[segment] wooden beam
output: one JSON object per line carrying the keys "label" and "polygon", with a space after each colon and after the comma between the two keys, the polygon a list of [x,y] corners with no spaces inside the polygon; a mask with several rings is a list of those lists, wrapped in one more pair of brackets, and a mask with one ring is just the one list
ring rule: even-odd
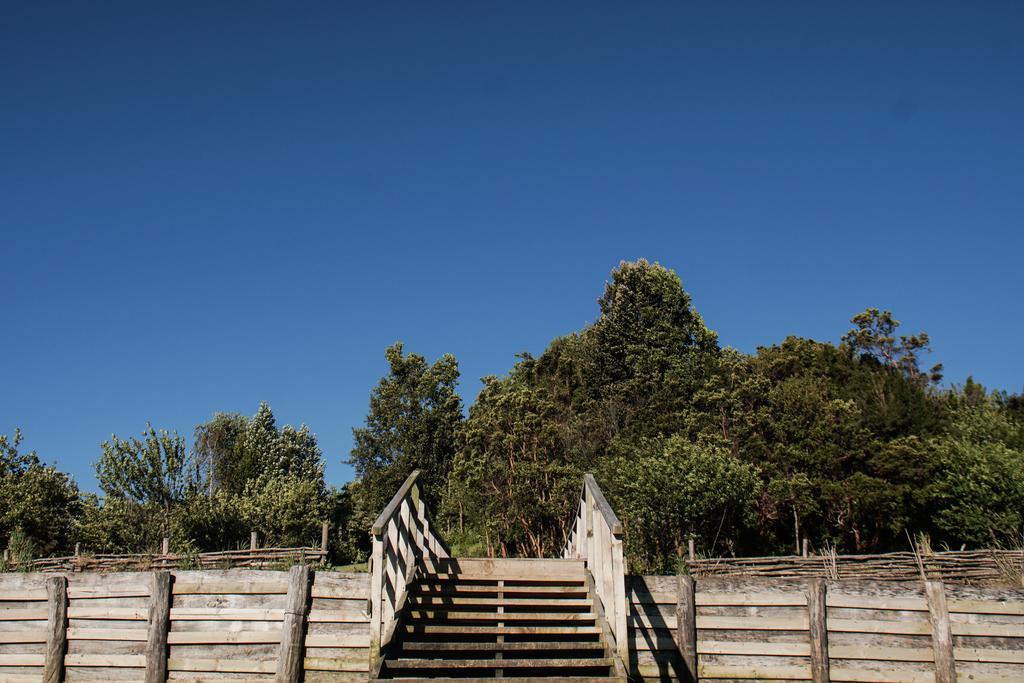
{"label": "wooden beam", "polygon": [[828,683],[830,679],[830,671],[828,641],[826,597],[826,586],[823,579],[815,579],[809,582],[807,594],[810,652],[812,680],[816,683]]}
{"label": "wooden beam", "polygon": [[302,680],[306,621],[310,598],[310,585],[311,573],[308,566],[303,565],[294,567],[290,570],[288,591],[275,677],[276,683],[289,683]]}
{"label": "wooden beam", "polygon": [[695,582],[692,576],[680,574],[677,578],[676,629],[676,644],[682,656],[685,668],[684,675],[684,683],[696,683],[698,679]]}
{"label": "wooden beam", "polygon": [[168,635],[172,594],[172,578],[169,572],[155,572],[152,576],[152,590],[150,598],[145,656],[146,683],[163,683],[167,680],[168,662]]}
{"label": "wooden beam", "polygon": [[589,473],[585,475],[585,484],[590,490],[594,508],[600,512],[606,521],[611,534],[619,536],[623,533],[623,528],[620,521],[605,498],[593,475]]}
{"label": "wooden beam", "polygon": [[956,674],[951,625],[943,583],[939,581],[925,581],[925,586],[929,612],[935,667],[935,683],[956,683]]}
{"label": "wooden beam", "polygon": [[47,625],[46,648],[43,679],[44,683],[61,683],[64,679],[64,662],[67,640],[67,580],[65,576],[50,576],[46,581],[47,603]]}

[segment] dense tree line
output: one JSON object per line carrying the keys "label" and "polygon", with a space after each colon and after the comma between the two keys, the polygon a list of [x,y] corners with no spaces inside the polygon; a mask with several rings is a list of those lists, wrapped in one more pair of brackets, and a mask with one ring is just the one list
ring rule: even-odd
{"label": "dense tree line", "polygon": [[[191,449],[180,435],[148,426],[139,437],[122,438],[115,435],[102,444],[95,470],[102,495],[83,494],[67,475],[41,463],[36,453],[20,454],[21,432],[16,430],[13,439],[0,434],[0,490],[0,540],[7,541],[17,560],[69,551],[78,543],[85,552],[129,553],[155,551],[167,537],[176,553],[188,553],[248,546],[250,531],[257,530],[264,544],[295,546],[319,543],[321,521],[333,519],[337,527],[346,520],[345,493],[325,485],[323,458],[315,437],[306,426],[278,428],[270,407],[263,402],[252,418],[236,414],[216,414],[210,422],[197,426]],[[350,555],[340,547],[341,534],[335,534],[333,551],[336,556]]]}
{"label": "dense tree line", "polygon": [[560,551],[574,513],[584,472],[593,472],[624,523],[630,566],[637,571],[672,571],[691,537],[706,554],[759,554],[795,552],[806,538],[814,548],[858,552],[906,549],[910,535],[928,539],[935,546],[1020,544],[1024,530],[1024,423],[1021,397],[988,391],[969,379],[963,387],[941,388],[942,366],[922,367],[931,345],[927,334],[902,335],[892,313],[871,308],[857,315],[839,344],[792,337],[748,355],[723,345],[703,321],[674,271],[640,260],[619,265],[599,299],[599,318],[581,331],[553,340],[541,356],[522,354],[507,375],[487,377],[465,420],[456,410],[442,411],[427,398],[438,392],[454,401],[455,361],[443,359],[444,376],[415,355],[403,362],[399,346],[389,352],[393,372],[375,389],[364,435],[351,457],[363,477],[353,492],[379,505],[414,466],[423,469],[431,482],[448,482],[432,501],[460,552],[503,555],[551,555]]}
{"label": "dense tree line", "polygon": [[814,548],[856,553],[907,548],[910,536],[948,547],[1021,544],[1024,531],[1024,397],[987,390],[970,379],[961,387],[942,388],[942,366],[923,367],[931,346],[927,333],[904,335],[890,312],[870,309],[856,315],[838,344],[791,337],[748,355],[724,345],[705,324],[675,272],[643,260],[619,264],[604,287],[597,320],[578,332],[555,339],[541,355],[521,354],[506,375],[484,377],[482,389],[466,413],[457,390],[459,363],[449,354],[432,363],[397,344],[385,350],[389,371],[372,391],[365,425],[354,430],[350,457],[357,479],[339,489],[325,485],[320,447],[308,428],[278,427],[269,406],[261,404],[254,417],[221,413],[196,428],[192,440],[148,426],[141,436],[103,442],[96,470],[102,496],[83,495],[69,477],[19,449],[22,434],[0,435],[0,540],[22,556],[65,552],[77,542],[90,552],[153,551],[166,536],[177,550],[211,550],[243,546],[253,528],[272,544],[305,545],[317,542],[321,520],[332,521],[331,556],[336,563],[365,560],[372,521],[411,471],[422,470],[425,496],[457,553],[474,555],[554,555],[560,550],[575,512],[584,472],[593,472],[624,524],[630,568],[642,572],[673,571],[692,537],[705,555],[794,553],[806,539]]}

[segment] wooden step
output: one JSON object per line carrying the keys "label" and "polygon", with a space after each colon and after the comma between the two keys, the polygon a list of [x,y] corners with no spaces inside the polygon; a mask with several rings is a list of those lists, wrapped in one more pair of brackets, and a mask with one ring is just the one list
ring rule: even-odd
{"label": "wooden step", "polygon": [[406,613],[412,620],[472,621],[596,621],[596,614],[588,612],[510,612],[506,613],[440,610],[427,610],[411,608]]}
{"label": "wooden step", "polygon": [[449,659],[441,660],[419,659],[388,659],[387,664],[389,669],[501,669],[525,668],[536,669],[567,668],[585,668],[608,667],[613,666],[613,659],[608,656],[598,658],[556,658],[534,659]]}
{"label": "wooden step", "polygon": [[412,594],[431,595],[440,595],[472,593],[496,593],[500,591],[506,594],[586,594],[587,590],[582,581],[578,582],[578,585],[525,585],[521,586],[509,585],[504,586],[468,584],[449,581],[432,580],[428,577],[423,577],[412,590]]}
{"label": "wooden step", "polygon": [[577,607],[584,609],[592,607],[592,603],[589,599],[575,598],[516,598],[504,597],[500,598],[427,595],[414,593],[409,596],[407,604],[415,606],[428,606],[434,608],[442,608],[471,605],[477,606],[536,607]]}
{"label": "wooden step", "polygon": [[406,633],[417,634],[452,634],[525,635],[535,634],[540,635],[557,635],[601,634],[600,628],[595,625],[589,626],[570,625],[556,626],[536,626],[530,625],[522,626],[461,625],[417,624],[403,623],[403,629]]}
{"label": "wooden step", "polygon": [[[627,679],[623,677],[610,676],[569,676],[559,675],[556,680],[572,683],[627,683]],[[491,683],[495,677],[458,677],[454,678],[440,677],[433,677],[429,679],[435,683]],[[513,677],[517,683],[551,683],[553,677],[543,676],[532,676],[528,677]],[[395,677],[387,680],[422,683],[423,677]]]}
{"label": "wooden step", "polygon": [[576,560],[536,559],[504,559],[444,558],[433,560],[425,560],[422,564],[423,573],[427,576],[455,577],[468,580],[479,579],[502,579],[553,582],[565,579],[582,582],[584,575],[584,562]]}
{"label": "wooden step", "polygon": [[402,651],[421,652],[457,652],[472,651],[495,652],[522,652],[542,650],[558,651],[562,650],[575,651],[587,650],[600,651],[605,650],[605,645],[598,641],[553,641],[549,642],[539,641],[527,642],[468,642],[464,643],[452,642],[407,642],[402,645]]}

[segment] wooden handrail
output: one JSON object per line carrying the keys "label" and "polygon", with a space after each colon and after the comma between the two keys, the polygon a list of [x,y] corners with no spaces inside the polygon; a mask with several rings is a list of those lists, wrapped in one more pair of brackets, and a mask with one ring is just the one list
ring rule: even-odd
{"label": "wooden handrail", "polygon": [[370,659],[371,673],[379,669],[382,648],[386,647],[393,635],[406,600],[408,588],[414,579],[423,558],[435,559],[450,557],[450,551],[444,542],[435,532],[421,494],[419,479],[420,471],[416,470],[410,474],[371,527],[372,551],[370,559],[371,586],[370,591],[370,612],[371,622]]}
{"label": "wooden handrail", "polygon": [[622,536],[622,526],[620,521],[606,500],[601,490],[592,474],[588,473],[584,477],[585,486],[589,487],[594,500],[595,509],[599,510],[607,523],[611,532],[617,536]]}
{"label": "wooden handrail", "polygon": [[593,577],[594,591],[599,599],[608,623],[614,636],[615,652],[622,663],[629,663],[628,616],[625,586],[626,566],[623,553],[623,526],[605,498],[594,477],[589,473],[585,475],[575,522],[567,537],[562,557],[584,560]]}

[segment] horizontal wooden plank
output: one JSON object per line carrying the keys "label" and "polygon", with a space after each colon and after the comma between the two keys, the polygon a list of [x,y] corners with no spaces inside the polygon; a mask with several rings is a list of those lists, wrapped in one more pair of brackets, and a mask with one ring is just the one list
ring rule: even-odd
{"label": "horizontal wooden plank", "polygon": [[808,620],[806,615],[782,618],[747,616],[709,616],[697,614],[696,619],[696,625],[698,629],[703,629],[769,630],[808,630]]}
{"label": "horizontal wooden plank", "polygon": [[40,609],[35,608],[31,609],[0,609],[0,621],[47,620],[47,610],[45,607]]}
{"label": "horizontal wooden plank", "polygon": [[1024,623],[1010,624],[984,623],[967,623],[955,621],[951,623],[952,634],[956,636],[975,636],[1024,638]]}
{"label": "horizontal wooden plank", "polygon": [[869,596],[865,595],[836,593],[829,592],[826,596],[827,607],[880,610],[919,611],[928,612],[927,601],[922,597],[903,598],[884,596]]}
{"label": "horizontal wooden plank", "polygon": [[504,621],[508,622],[517,621],[594,621],[596,617],[595,613],[557,612],[509,612],[505,613],[439,610],[408,609],[407,614],[414,619],[432,619],[444,621]]}
{"label": "horizontal wooden plank", "polygon": [[98,654],[66,654],[65,659],[65,666],[72,667],[105,667],[145,668],[145,655]]}
{"label": "horizontal wooden plank", "polygon": [[68,619],[121,620],[148,620],[148,608],[123,608],[101,607],[82,607],[72,606],[68,608]]}
{"label": "horizontal wooden plank", "polygon": [[698,677],[702,679],[744,679],[767,680],[810,680],[810,667],[757,667],[698,664]]}
{"label": "horizontal wooden plank", "polygon": [[370,635],[368,631],[361,633],[333,634],[307,634],[305,641],[306,648],[327,647],[351,647],[355,648],[368,647],[370,640]]}
{"label": "horizontal wooden plank", "polygon": [[358,613],[348,613],[344,612],[314,609],[310,611],[307,617],[307,622],[312,623],[369,623],[369,615]]}
{"label": "horizontal wooden plank", "polygon": [[596,626],[480,626],[454,625],[428,625],[411,627],[406,625],[405,630],[410,633],[445,634],[482,634],[505,635],[544,634],[593,634],[600,633],[600,628]]}
{"label": "horizontal wooden plank", "polygon": [[150,586],[143,584],[133,586],[115,585],[111,586],[99,585],[77,585],[72,581],[68,587],[68,598],[74,600],[83,600],[110,598],[150,597]]}
{"label": "horizontal wooden plank", "polygon": [[170,613],[171,621],[201,620],[206,621],[282,621],[284,616],[284,609],[255,609],[238,608],[232,609],[210,608],[171,608]]}
{"label": "horizontal wooden plank", "polygon": [[442,608],[468,605],[491,606],[541,606],[545,607],[586,608],[591,606],[591,600],[582,598],[500,598],[464,596],[460,597],[423,595],[411,594],[406,604],[413,606],[428,606],[432,608]]}
{"label": "horizontal wooden plank", "polygon": [[837,683],[934,683],[934,676],[931,672],[913,671],[862,669],[831,666],[830,671],[830,680]]}
{"label": "horizontal wooden plank", "polygon": [[834,645],[830,644],[828,654],[831,659],[845,659],[915,662],[932,662],[935,654],[931,648],[890,647],[871,645]]}
{"label": "horizontal wooden plank", "polygon": [[[442,595],[472,593],[498,593],[497,585],[485,585],[452,583],[432,580],[427,577],[418,582],[413,588],[413,593],[420,595]],[[587,589],[581,580],[578,585],[539,585],[505,586],[500,589],[505,595],[541,593],[546,594],[587,594]]]}
{"label": "horizontal wooden plank", "polygon": [[145,642],[147,639],[147,629],[110,629],[88,628],[69,628],[67,632],[67,640],[95,640],[128,641],[128,642],[139,641]]}
{"label": "horizontal wooden plank", "polygon": [[984,600],[948,599],[947,603],[949,612],[962,613],[991,614],[1024,615],[1024,601],[1016,602],[1006,601]]}
{"label": "horizontal wooden plank", "polygon": [[806,643],[774,643],[751,641],[711,641],[698,639],[697,648],[697,654],[769,656],[801,656],[805,657],[810,655],[810,646]]}
{"label": "horizontal wooden plank", "polygon": [[[45,655],[41,654],[0,654],[0,666],[43,666],[45,663]],[[3,673],[0,673],[1,678]]]}
{"label": "horizontal wooden plank", "polygon": [[352,672],[367,672],[369,668],[369,661],[362,662],[333,658],[310,657],[308,656],[304,658],[303,666],[306,671],[329,671]]}
{"label": "horizontal wooden plank", "polygon": [[172,590],[175,595],[218,595],[237,594],[242,595],[265,594],[285,594],[287,590],[287,583],[283,581],[246,581],[242,580],[230,581],[210,580],[206,581],[175,583]]}
{"label": "horizontal wooden plank", "polygon": [[168,661],[168,669],[175,671],[184,671],[214,673],[273,673],[276,669],[276,661],[258,661],[242,659],[217,659],[181,658],[172,656]]}
{"label": "horizontal wooden plank", "polygon": [[281,629],[261,631],[173,631],[168,634],[168,644],[174,645],[195,644],[269,644],[279,643],[281,638]]}
{"label": "horizontal wooden plank", "polygon": [[802,593],[744,593],[704,592],[698,590],[695,595],[696,606],[806,606],[807,602],[806,595]]}
{"label": "horizontal wooden plank", "polygon": [[972,662],[1024,664],[1024,642],[1016,649],[967,648],[954,647],[954,658],[958,661]]}
{"label": "horizontal wooden plank", "polygon": [[13,644],[44,643],[47,641],[47,632],[44,630],[32,630],[28,631],[0,631],[0,644]]}
{"label": "horizontal wooden plank", "polygon": [[931,631],[929,621],[901,621],[838,619],[829,619],[827,625],[829,632],[836,632],[871,633],[906,635],[930,635]]}
{"label": "horizontal wooden plank", "polygon": [[13,601],[45,601],[47,597],[45,588],[27,589],[6,589],[0,588],[0,602]]}
{"label": "horizontal wooden plank", "polygon": [[388,660],[388,668],[400,670],[402,669],[411,670],[413,676],[418,669],[498,669],[533,668],[602,667],[611,666],[613,662],[612,658],[596,657],[592,658],[558,658],[536,659],[532,658],[514,659],[432,659],[428,660],[418,659],[405,660],[401,659],[394,659]]}

